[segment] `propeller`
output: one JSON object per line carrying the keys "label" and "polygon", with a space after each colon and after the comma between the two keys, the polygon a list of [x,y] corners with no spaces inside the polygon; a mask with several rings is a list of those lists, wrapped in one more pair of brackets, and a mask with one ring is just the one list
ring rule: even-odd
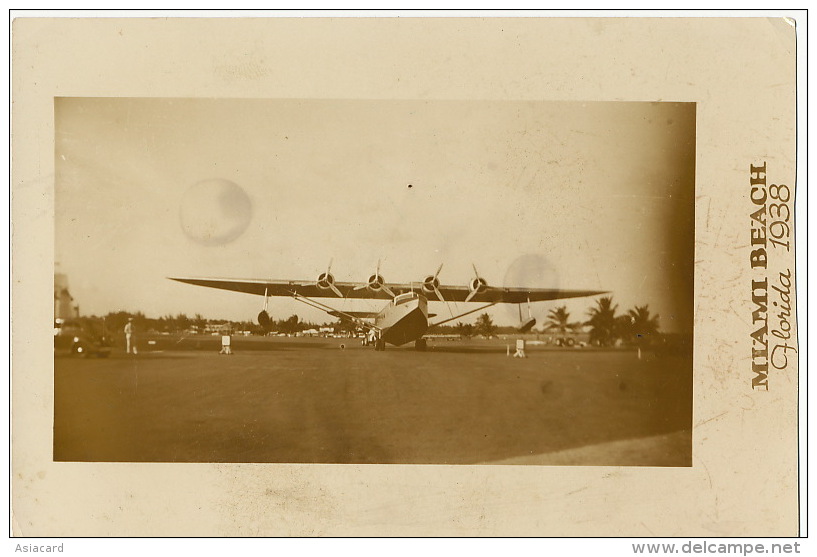
{"label": "propeller", "polygon": [[425,278],[422,284],[422,289],[427,293],[433,292],[440,301],[445,303],[453,318],[454,314],[447,300],[446,301],[439,289],[440,283],[438,277],[443,265],[442,263],[438,268],[434,275],[430,275]]}
{"label": "propeller", "polygon": [[479,276],[479,272],[476,268],[475,264],[472,264],[475,274],[475,278],[470,282],[469,286],[470,292],[466,298],[464,302],[469,302],[479,293],[483,291],[487,288],[487,281]]}
{"label": "propeller", "polygon": [[343,298],[343,294],[338,289],[335,285],[335,280],[331,272],[332,259],[330,259],[326,272],[319,275],[316,282],[317,286],[322,289],[331,289],[338,297]]}
{"label": "propeller", "polygon": [[442,302],[446,302],[442,294],[439,289],[439,281],[438,276],[444,264],[441,264],[434,275],[425,277],[422,286],[423,290],[429,293],[433,292],[437,296],[438,300]]}
{"label": "propeller", "polygon": [[378,260],[375,273],[368,278],[366,284],[360,285],[354,288],[354,290],[360,290],[368,288],[370,290],[374,292],[381,291],[381,290],[393,298],[395,297],[394,292],[386,285],[385,280],[380,273],[380,267],[381,261]]}

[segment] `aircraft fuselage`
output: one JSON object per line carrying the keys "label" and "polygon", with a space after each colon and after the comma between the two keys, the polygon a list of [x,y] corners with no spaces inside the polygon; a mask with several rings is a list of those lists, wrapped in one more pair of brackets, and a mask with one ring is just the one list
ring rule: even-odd
{"label": "aircraft fuselage", "polygon": [[426,297],[415,292],[410,292],[396,296],[375,318],[375,325],[381,332],[381,339],[390,344],[398,346],[420,339],[428,329],[428,303]]}

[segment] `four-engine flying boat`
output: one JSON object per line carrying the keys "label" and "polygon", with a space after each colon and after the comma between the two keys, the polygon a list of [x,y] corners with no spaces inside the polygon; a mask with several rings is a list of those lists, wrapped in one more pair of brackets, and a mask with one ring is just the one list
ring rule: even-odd
{"label": "four-engine flying boat", "polygon": [[[258,323],[267,330],[271,329],[272,321],[267,311],[268,297],[273,296],[286,296],[339,318],[349,320],[367,331],[367,338],[377,350],[384,350],[386,343],[399,346],[415,341],[415,349],[422,350],[427,346],[423,336],[428,330],[498,304],[519,304],[520,314],[519,332],[528,332],[537,322],[531,315],[530,306],[532,302],[591,296],[605,293],[601,291],[489,286],[474,267],[475,277],[465,286],[442,286],[438,277],[443,265],[418,283],[387,283],[380,273],[380,264],[366,282],[337,282],[331,273],[331,260],[328,268],[313,281],[252,279],[194,278],[170,277],[175,281],[209,287],[264,296],[264,308],[258,315]],[[316,298],[351,299],[377,299],[388,300],[388,304],[379,312],[343,311],[317,300]],[[429,299],[445,303],[452,302],[481,303],[479,307],[436,322],[428,321],[437,315],[428,312]],[[522,318],[521,304],[528,304],[528,318]]]}

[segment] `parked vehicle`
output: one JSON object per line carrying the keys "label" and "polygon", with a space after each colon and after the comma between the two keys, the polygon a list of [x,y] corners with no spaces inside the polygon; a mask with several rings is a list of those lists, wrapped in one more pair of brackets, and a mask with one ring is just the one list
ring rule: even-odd
{"label": "parked vehicle", "polygon": [[55,320],[54,329],[54,341],[55,355],[66,354],[82,357],[94,355],[98,357],[107,357],[111,350],[111,342],[105,333],[104,324],[88,319],[80,319],[63,320],[59,319]]}

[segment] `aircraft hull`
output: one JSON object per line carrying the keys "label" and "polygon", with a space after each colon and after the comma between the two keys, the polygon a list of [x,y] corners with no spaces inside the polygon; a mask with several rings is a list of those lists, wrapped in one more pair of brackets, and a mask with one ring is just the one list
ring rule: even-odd
{"label": "aircraft hull", "polygon": [[414,341],[422,337],[428,328],[428,317],[427,300],[421,296],[397,306],[390,305],[381,312],[374,323],[382,330],[381,338],[387,343],[398,346]]}

